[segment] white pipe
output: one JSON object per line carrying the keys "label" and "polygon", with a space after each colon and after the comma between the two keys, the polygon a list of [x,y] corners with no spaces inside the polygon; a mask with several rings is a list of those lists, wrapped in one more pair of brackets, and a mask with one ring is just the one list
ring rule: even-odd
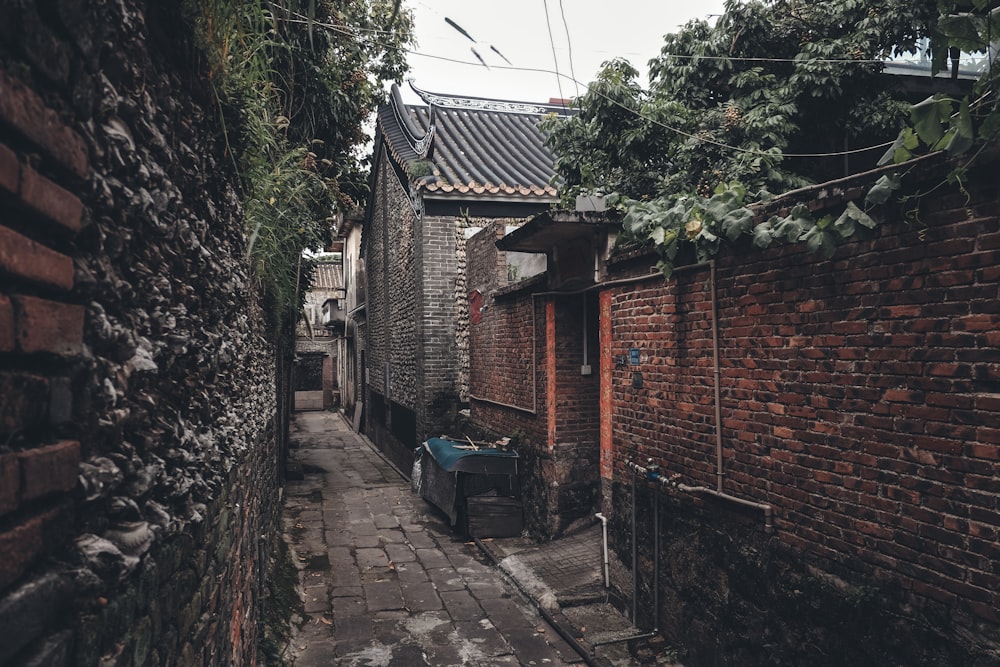
{"label": "white pipe", "polygon": [[607,518],[601,513],[596,513],[595,517],[599,519],[602,523],[603,541],[603,549],[602,553],[603,557],[604,579],[604,585],[606,589],[610,587],[609,564],[608,537]]}

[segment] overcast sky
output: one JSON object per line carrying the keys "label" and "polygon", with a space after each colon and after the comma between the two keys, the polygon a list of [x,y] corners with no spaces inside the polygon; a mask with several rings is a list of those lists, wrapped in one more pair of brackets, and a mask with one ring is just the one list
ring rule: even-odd
{"label": "overcast sky", "polygon": [[[417,46],[409,57],[410,77],[418,87],[431,92],[543,103],[550,98],[571,97],[584,92],[571,81],[572,72],[582,84],[592,81],[602,62],[618,57],[624,57],[642,72],[640,82],[646,84],[646,62],[659,53],[665,34],[674,32],[691,18],[705,18],[722,13],[724,0],[563,0],[560,13],[560,0],[505,0],[499,3],[482,0],[403,0],[414,11]],[[475,44],[444,20],[451,19],[475,39]],[[512,67],[558,71],[564,75],[508,69]],[[404,100],[418,102],[407,86],[403,86]],[[486,62],[490,69],[477,62],[473,47]],[[510,60],[510,66],[491,47]]]}

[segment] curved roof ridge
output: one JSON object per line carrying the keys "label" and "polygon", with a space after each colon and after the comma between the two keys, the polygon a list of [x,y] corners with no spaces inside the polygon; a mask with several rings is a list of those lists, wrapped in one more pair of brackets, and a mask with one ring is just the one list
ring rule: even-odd
{"label": "curved roof ridge", "polygon": [[505,113],[533,114],[540,115],[551,113],[565,115],[569,112],[564,106],[545,103],[538,103],[471,96],[429,92],[418,88],[410,78],[407,82],[411,88],[427,105],[448,108],[478,110]]}
{"label": "curved roof ridge", "polygon": [[407,142],[416,154],[421,157],[425,157],[428,152],[435,130],[433,114],[431,116],[426,131],[418,127],[410,116],[407,105],[403,101],[398,85],[393,83],[390,90],[390,105]]}

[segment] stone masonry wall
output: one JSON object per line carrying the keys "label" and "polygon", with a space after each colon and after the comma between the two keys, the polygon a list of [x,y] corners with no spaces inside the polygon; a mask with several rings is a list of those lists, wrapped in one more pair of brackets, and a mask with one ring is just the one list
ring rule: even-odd
{"label": "stone masonry wall", "polygon": [[[660,629],[689,652],[684,664],[939,665],[990,665],[1000,660],[1000,504],[1000,417],[998,348],[1000,325],[1000,213],[994,164],[979,165],[966,194],[952,190],[921,201],[920,224],[902,222],[902,211],[889,211],[875,241],[847,243],[830,262],[806,253],[803,244],[766,251],[743,249],[719,257],[717,271],[724,490],[733,496],[773,506],[774,534],[766,535],[762,511],[692,494],[661,495]],[[614,469],[609,498],[613,544],[625,562],[630,562],[631,479],[623,462],[650,458],[685,484],[715,487],[715,463],[710,273],[704,268],[678,272],[668,283],[659,278],[610,288],[610,358],[619,360],[612,369],[608,411]],[[638,500],[641,597],[646,622],[652,623],[653,493],[640,482]],[[647,272],[653,259],[615,264],[611,279]],[[629,362],[629,349],[639,349],[639,366]]]}
{"label": "stone masonry wall", "polygon": [[263,337],[264,323],[248,268],[244,227],[214,100],[182,21],[180,2],[133,3],[98,0],[55,0],[46,3],[0,3],[0,274],[0,665],[255,665],[258,610],[277,522],[278,464],[274,354]]}
{"label": "stone masonry wall", "polygon": [[453,432],[460,400],[458,388],[458,371],[460,364],[456,337],[457,307],[455,294],[459,260],[457,255],[456,222],[455,218],[422,216],[418,231],[420,250],[417,261],[418,286],[417,335],[420,344],[417,423],[417,438],[420,442],[430,436]]}
{"label": "stone masonry wall", "polygon": [[376,444],[404,471],[412,465],[411,449],[416,445],[416,433],[408,426],[400,433],[400,425],[412,422],[419,403],[420,382],[419,359],[426,353],[418,347],[418,243],[415,227],[415,214],[408,196],[386,156],[383,152],[375,190],[372,223],[365,227],[365,255],[367,282],[367,303],[366,314],[370,335],[367,352],[370,399],[368,410],[368,433]]}

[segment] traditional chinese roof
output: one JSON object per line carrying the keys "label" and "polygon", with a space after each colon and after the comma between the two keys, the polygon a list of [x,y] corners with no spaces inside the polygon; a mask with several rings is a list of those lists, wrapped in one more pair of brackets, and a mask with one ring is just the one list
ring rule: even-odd
{"label": "traditional chinese roof", "polygon": [[340,290],[344,289],[343,273],[341,264],[337,263],[333,263],[323,262],[316,265],[311,288],[313,290]]}
{"label": "traditional chinese roof", "polygon": [[390,101],[379,108],[377,122],[389,152],[414,186],[426,196],[476,197],[480,196],[554,199],[558,193],[552,184],[554,155],[545,147],[539,123],[545,114],[566,114],[564,107],[550,105],[434,94],[412,87],[427,105],[404,105],[397,86],[393,86]]}

